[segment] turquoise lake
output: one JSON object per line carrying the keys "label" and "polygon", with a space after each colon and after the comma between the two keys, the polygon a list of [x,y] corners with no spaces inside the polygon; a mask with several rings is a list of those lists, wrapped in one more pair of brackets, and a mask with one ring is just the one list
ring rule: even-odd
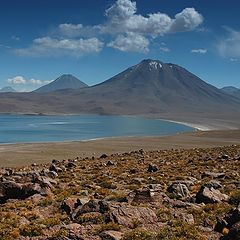
{"label": "turquoise lake", "polygon": [[19,115],[0,115],[0,143],[19,143],[42,142],[52,142],[95,139],[108,137],[131,136],[155,136],[170,135],[182,132],[190,132],[195,130],[193,128],[179,124],[161,120],[141,118],[139,117],[111,116],[85,115],[52,116]]}

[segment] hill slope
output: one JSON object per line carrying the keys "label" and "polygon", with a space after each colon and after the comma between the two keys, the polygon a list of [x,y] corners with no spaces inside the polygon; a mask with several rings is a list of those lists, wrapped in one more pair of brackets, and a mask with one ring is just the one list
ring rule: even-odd
{"label": "hill slope", "polygon": [[240,98],[240,89],[232,86],[226,86],[228,87],[223,87],[221,90],[226,93],[236,97]]}
{"label": "hill slope", "polygon": [[62,89],[76,89],[81,88],[88,87],[88,85],[84,83],[72,75],[68,74],[64,74],[52,82],[37,89],[33,92],[43,93],[50,92]]}

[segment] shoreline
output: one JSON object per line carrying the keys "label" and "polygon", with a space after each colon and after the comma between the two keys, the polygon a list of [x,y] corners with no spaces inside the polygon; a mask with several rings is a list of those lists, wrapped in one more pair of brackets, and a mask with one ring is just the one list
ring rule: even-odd
{"label": "shoreline", "polygon": [[181,133],[167,136],[129,137],[124,137],[101,139],[96,139],[88,141],[57,142],[42,143],[8,144],[0,145],[0,167],[24,167],[33,163],[42,164],[48,163],[55,159],[59,160],[79,157],[80,158],[101,156],[103,154],[111,155],[112,154],[129,152],[141,149],[148,151],[175,149],[183,149],[204,148],[224,146],[235,145],[239,145],[240,141],[240,130],[226,130],[218,131],[198,131]]}

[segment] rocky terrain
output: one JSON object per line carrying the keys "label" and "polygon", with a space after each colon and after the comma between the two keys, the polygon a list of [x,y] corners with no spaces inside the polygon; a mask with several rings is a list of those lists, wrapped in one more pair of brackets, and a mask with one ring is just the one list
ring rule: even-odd
{"label": "rocky terrain", "polygon": [[240,144],[231,146],[202,149],[198,148],[185,150],[163,150],[147,152],[141,149],[137,151],[120,154],[107,155],[103,153],[100,157],[66,159],[52,160],[51,164],[38,165],[34,164],[24,168],[1,168],[0,173],[0,239],[5,240],[17,239],[26,240],[32,239],[41,240],[78,240],[131,240],[186,239],[190,240],[219,239],[240,239],[240,183],[239,179],[240,171]]}

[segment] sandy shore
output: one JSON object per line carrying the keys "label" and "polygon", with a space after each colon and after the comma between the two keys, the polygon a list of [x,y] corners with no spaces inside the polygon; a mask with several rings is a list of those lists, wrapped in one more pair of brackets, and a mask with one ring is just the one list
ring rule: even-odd
{"label": "sandy shore", "polygon": [[98,156],[104,153],[109,154],[119,152],[119,153],[137,150],[142,148],[146,150],[170,149],[173,148],[192,148],[199,147],[203,148],[229,145],[236,144],[240,144],[240,130],[224,130],[220,131],[198,131],[190,133],[184,133],[171,136],[155,137],[134,137],[112,138],[87,141],[62,142],[56,143],[40,143],[18,144],[8,144],[0,145],[0,167],[6,167],[23,166],[35,163],[44,163],[49,162],[53,159],[65,159],[77,157],[87,157]]}

